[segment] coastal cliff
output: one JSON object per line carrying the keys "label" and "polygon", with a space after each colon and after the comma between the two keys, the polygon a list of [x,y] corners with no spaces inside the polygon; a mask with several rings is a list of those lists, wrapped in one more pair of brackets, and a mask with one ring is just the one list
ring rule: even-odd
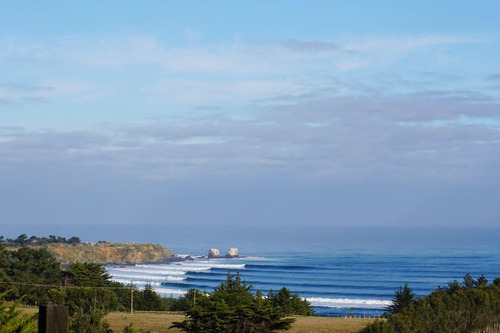
{"label": "coastal cliff", "polygon": [[84,262],[106,264],[124,264],[155,263],[169,261],[175,255],[172,251],[167,249],[160,245],[156,244],[117,243],[105,243],[103,244],[81,244],[77,245],[59,244],[51,244],[46,247],[49,252],[53,254],[56,259],[63,264],[68,264],[72,262]]}

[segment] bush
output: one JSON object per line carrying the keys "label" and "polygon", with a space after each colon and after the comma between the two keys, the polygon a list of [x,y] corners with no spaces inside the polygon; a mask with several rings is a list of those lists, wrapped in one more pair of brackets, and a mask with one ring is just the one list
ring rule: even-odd
{"label": "bush", "polygon": [[79,333],[105,333],[110,332],[109,325],[102,319],[117,302],[115,294],[111,290],[85,287],[72,287],[68,288],[53,289],[48,292],[53,302],[57,304],[64,304],[68,306],[70,323],[70,330]]}
{"label": "bush", "polygon": [[135,329],[133,321],[131,324],[124,327],[122,331],[124,333],[150,333],[150,331],[139,330]]}
{"label": "bush", "polygon": [[273,305],[279,307],[284,314],[289,315],[303,315],[307,316],[314,315],[314,312],[307,300],[303,299],[297,294],[292,294],[290,290],[284,287],[277,292],[279,293],[275,293],[271,290],[268,294],[268,299],[270,299]]}
{"label": "bush", "polygon": [[36,323],[37,316],[23,315],[20,310],[17,310],[18,303],[15,303],[8,305],[3,302],[3,300],[7,293],[0,293],[0,332],[7,332],[30,333],[35,333],[38,331]]}
{"label": "bush", "polygon": [[269,332],[277,330],[285,330],[290,329],[291,325],[295,320],[291,318],[285,318],[286,314],[282,311],[280,307],[273,305],[270,299],[261,297],[250,292],[251,286],[242,281],[238,272],[235,278],[228,273],[227,280],[219,285],[212,293],[202,295],[196,299],[196,303],[188,310],[186,314],[188,318],[182,322],[175,322],[172,326],[188,332],[219,332],[223,333],[234,332]]}
{"label": "bush", "polygon": [[494,284],[485,286],[484,277],[476,281],[466,274],[462,284],[455,281],[450,282],[447,287],[438,289],[425,297],[416,300],[396,314],[389,316],[386,321],[378,321],[366,327],[363,332],[371,333],[380,332],[390,333],[395,332],[470,332],[484,330],[493,323],[497,323],[500,316],[500,287]]}

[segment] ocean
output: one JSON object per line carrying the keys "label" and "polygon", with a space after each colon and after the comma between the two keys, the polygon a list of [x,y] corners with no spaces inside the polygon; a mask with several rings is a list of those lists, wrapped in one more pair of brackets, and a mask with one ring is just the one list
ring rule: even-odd
{"label": "ocean", "polygon": [[[149,282],[160,295],[178,297],[191,288],[210,291],[226,279],[228,269],[233,275],[239,270],[243,279],[265,293],[285,287],[309,301],[319,316],[377,316],[383,313],[397,289],[407,283],[418,296],[423,296],[453,280],[461,281],[467,272],[476,278],[483,274],[490,282],[500,275],[500,228],[416,228],[390,227],[297,227],[291,226],[249,227],[159,227],[155,230],[149,230],[145,227],[121,232],[135,237],[136,242],[156,242],[183,256],[190,255],[196,260],[162,264],[123,266],[106,266],[115,281],[137,284],[140,288]],[[238,247],[241,258],[227,259],[206,259],[210,247],[218,248],[223,255],[232,246]]]}

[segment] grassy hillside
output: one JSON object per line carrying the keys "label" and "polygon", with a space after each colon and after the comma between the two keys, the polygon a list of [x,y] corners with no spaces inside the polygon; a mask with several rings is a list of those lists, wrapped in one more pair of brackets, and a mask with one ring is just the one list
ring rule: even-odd
{"label": "grassy hillside", "polygon": [[166,261],[174,255],[172,251],[164,248],[163,246],[156,244],[117,243],[107,243],[103,244],[81,244],[77,245],[63,244],[50,244],[46,247],[49,252],[53,254],[58,261],[64,264],[75,262],[86,262],[106,264],[127,264],[150,263]]}

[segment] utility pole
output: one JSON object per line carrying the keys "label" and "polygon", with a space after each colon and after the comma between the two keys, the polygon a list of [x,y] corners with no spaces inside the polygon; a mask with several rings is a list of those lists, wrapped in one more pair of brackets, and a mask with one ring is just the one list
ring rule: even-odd
{"label": "utility pole", "polygon": [[131,287],[131,302],[130,309],[130,313],[133,314],[133,299],[134,289],[135,288]]}
{"label": "utility pole", "polygon": [[38,332],[43,333],[66,333],[68,325],[68,308],[67,306],[51,304],[49,305],[44,304],[39,306],[38,328]]}

